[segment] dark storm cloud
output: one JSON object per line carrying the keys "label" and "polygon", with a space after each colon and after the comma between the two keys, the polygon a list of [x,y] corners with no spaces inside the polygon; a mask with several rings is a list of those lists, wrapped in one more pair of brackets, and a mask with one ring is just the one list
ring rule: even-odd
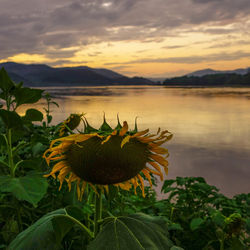
{"label": "dark storm cloud", "polygon": [[[61,52],[61,59],[65,54],[65,59],[70,56],[61,49],[73,46],[83,46],[104,41],[120,41],[137,40],[143,42],[161,42],[165,37],[172,36],[179,36],[178,28],[185,28],[187,31],[193,29],[196,25],[207,24],[207,28],[199,32],[212,33],[221,32],[225,23],[229,24],[241,20],[238,18],[245,18],[250,12],[250,0],[244,0],[167,0],[67,0],[1,0],[0,5],[0,59],[19,53],[32,53],[45,54],[50,53],[51,48],[58,50],[58,57]],[[217,29],[209,27],[216,23]],[[233,32],[233,30],[224,30],[224,32]]]}

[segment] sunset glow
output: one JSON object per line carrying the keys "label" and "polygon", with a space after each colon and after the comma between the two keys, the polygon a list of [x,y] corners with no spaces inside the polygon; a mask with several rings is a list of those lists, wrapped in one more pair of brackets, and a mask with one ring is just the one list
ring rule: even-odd
{"label": "sunset glow", "polygon": [[57,0],[51,1],[32,1],[38,4],[30,4],[30,1],[9,1],[5,0],[1,2],[0,19],[1,23],[0,30],[0,62],[12,61],[22,63],[43,63],[54,67],[75,66],[87,66],[97,68],[107,68],[128,76],[165,77],[181,75],[197,70],[208,68],[219,70],[227,70],[239,68],[245,68],[250,66],[250,2],[246,0],[235,1],[231,0],[212,1],[198,0],[177,1],[172,0],[126,1],[117,0],[109,1],[94,0],[76,1]]}

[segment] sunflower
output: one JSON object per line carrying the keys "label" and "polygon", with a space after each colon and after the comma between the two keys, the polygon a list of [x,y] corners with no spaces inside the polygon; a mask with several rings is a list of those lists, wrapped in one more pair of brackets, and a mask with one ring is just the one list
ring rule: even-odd
{"label": "sunflower", "polygon": [[166,130],[161,132],[159,127],[157,134],[149,135],[149,129],[138,132],[136,122],[134,131],[129,131],[127,122],[125,120],[122,127],[118,118],[118,124],[114,130],[108,125],[104,116],[104,121],[99,130],[90,126],[86,119],[84,122],[85,128],[83,133],[77,134],[73,134],[52,141],[49,149],[45,151],[44,157],[48,165],[52,162],[56,162],[49,174],[45,175],[45,177],[51,176],[55,178],[58,171],[57,179],[60,181],[59,191],[65,179],[68,184],[69,190],[71,190],[71,182],[77,182],[77,189],[78,199],[81,200],[86,186],[89,185],[96,193],[96,187],[102,190],[106,189],[108,192],[108,185],[113,185],[125,190],[130,190],[133,186],[135,194],[138,185],[140,188],[144,197],[144,178],[147,179],[152,188],[151,175],[158,175],[163,181],[163,174],[161,168],[162,167],[167,175],[168,169],[168,162],[166,159],[168,156],[168,150],[160,146],[172,138],[172,134]]}
{"label": "sunflower", "polygon": [[84,114],[71,114],[62,124],[60,127],[59,134],[59,136],[63,136],[69,131],[73,130],[78,127],[78,126],[80,123],[81,119],[83,115]]}

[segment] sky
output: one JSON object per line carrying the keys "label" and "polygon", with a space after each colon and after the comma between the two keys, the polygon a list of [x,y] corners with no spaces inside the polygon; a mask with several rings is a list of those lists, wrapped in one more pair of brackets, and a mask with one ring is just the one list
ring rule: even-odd
{"label": "sky", "polygon": [[32,63],[47,64],[54,67],[75,66],[87,66],[97,68],[106,68],[128,76],[161,77],[170,77],[182,75],[205,68],[211,68],[217,70],[226,70],[250,67],[250,0],[0,0],[0,62],[11,61],[28,64]]}

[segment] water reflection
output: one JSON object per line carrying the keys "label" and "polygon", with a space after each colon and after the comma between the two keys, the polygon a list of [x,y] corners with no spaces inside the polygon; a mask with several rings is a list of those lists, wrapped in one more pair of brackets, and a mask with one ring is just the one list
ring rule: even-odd
{"label": "water reflection", "polygon": [[[71,89],[55,88],[46,89],[53,95],[60,106],[59,108],[53,107],[53,120],[55,124],[63,120],[72,112],[77,113],[86,112],[88,120],[95,128],[102,124],[103,111],[105,111],[107,120],[112,126],[116,126],[116,116],[118,112],[121,120],[127,120],[132,129],[135,117],[138,116],[138,125],[140,129],[150,128],[153,133],[159,127],[170,130],[175,136],[168,146],[170,153],[169,179],[178,176],[204,176],[209,183],[220,188],[222,192],[228,195],[233,195],[242,192],[250,192],[250,185],[249,181],[250,173],[250,114],[249,110],[250,104],[250,88],[199,88],[195,89],[155,87],[132,86],[126,87],[114,86],[112,87],[79,87]],[[37,108],[41,110],[45,103],[37,103]]]}

